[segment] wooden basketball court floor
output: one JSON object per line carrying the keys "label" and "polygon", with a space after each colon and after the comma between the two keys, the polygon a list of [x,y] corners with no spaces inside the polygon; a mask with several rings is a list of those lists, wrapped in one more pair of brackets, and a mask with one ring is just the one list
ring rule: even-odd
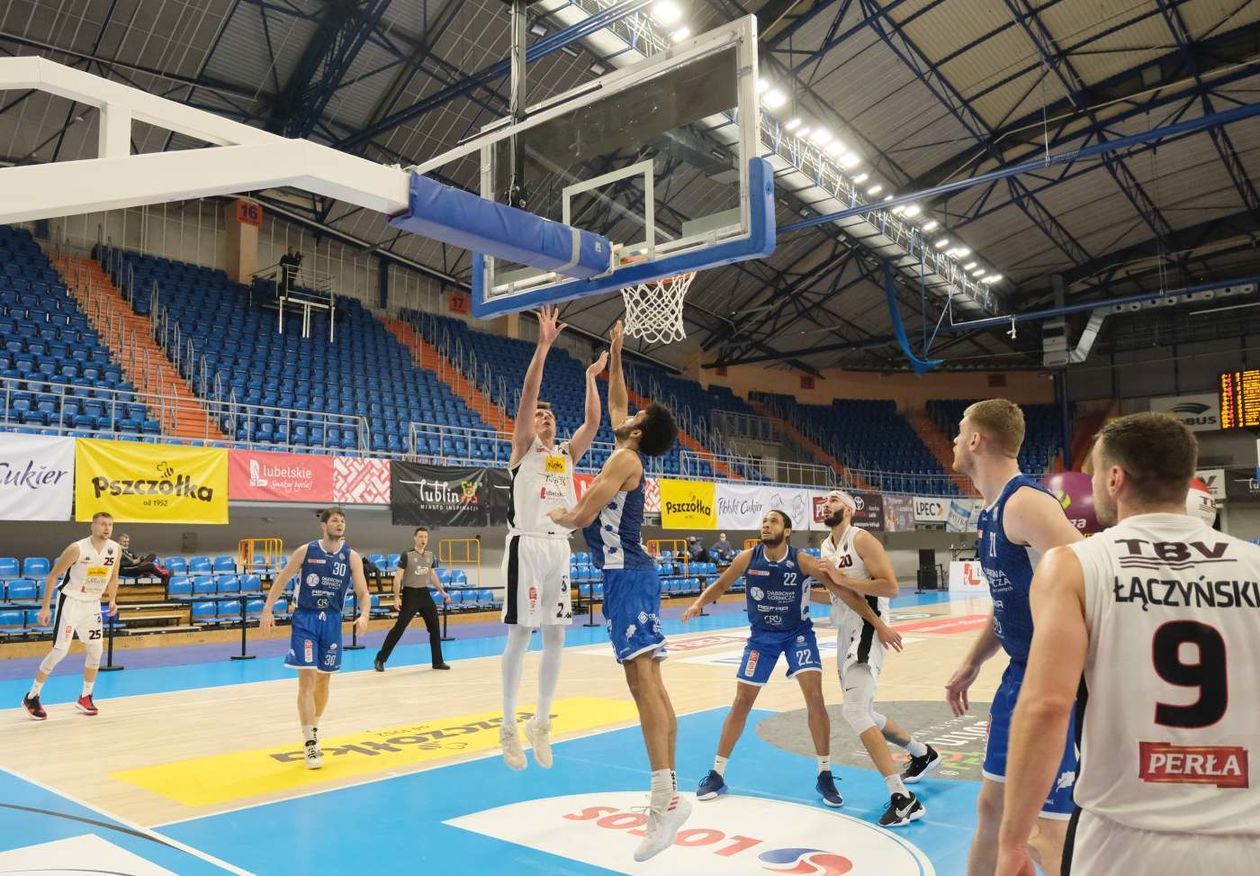
{"label": "wooden basketball court floor", "polygon": [[[905,651],[888,659],[880,687],[881,709],[946,754],[945,765],[917,788],[928,809],[926,819],[895,832],[877,828],[887,791],[840,714],[834,634],[829,625],[816,628],[824,654],[824,686],[832,716],[832,762],[846,806],[827,810],[814,794],[814,767],[799,688],[776,668],[725,774],[732,793],[697,806],[674,847],[642,866],[632,861],[648,783],[648,769],[631,700],[602,628],[571,627],[554,714],[555,767],[508,771],[498,754],[500,636],[462,637],[445,646],[452,672],[431,671],[424,636],[413,625],[384,674],[371,670],[375,647],[346,653],[320,730],[326,766],[317,772],[304,769],[294,704],[296,681],[277,656],[232,663],[224,654],[201,663],[132,669],[100,676],[95,692],[101,715],[89,718],[74,711],[82,659],[77,646],[44,689],[49,720],[35,723],[17,706],[30,681],[11,672],[1,682],[0,739],[0,872],[55,865],[130,873],[199,872],[304,873],[426,871],[441,873],[680,873],[962,874],[972,829],[987,708],[1005,661],[991,660],[973,689],[971,715],[955,720],[943,702],[943,686],[983,621],[988,601],[933,594],[895,599],[894,622],[905,638]],[[665,610],[671,655],[663,670],[679,717],[678,776],[680,789],[691,793],[710,767],[747,630],[740,598],[729,598],[706,617],[681,625],[681,603]],[[520,711],[532,713],[538,654],[528,655]]]}

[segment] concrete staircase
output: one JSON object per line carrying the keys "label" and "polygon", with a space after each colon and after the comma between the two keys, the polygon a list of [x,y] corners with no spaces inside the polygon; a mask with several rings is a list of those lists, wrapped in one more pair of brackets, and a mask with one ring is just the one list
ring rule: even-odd
{"label": "concrete staircase", "polygon": [[748,404],[761,416],[771,421],[786,436],[817,459],[831,467],[842,481],[846,478],[862,490],[875,490],[873,486],[849,472],[840,460],[817,444],[787,420],[778,415],[762,402],[756,399],[749,399]]}
{"label": "concrete staircase", "polygon": [[953,461],[954,455],[952,443],[931,418],[924,408],[902,412],[923,443],[928,449],[951,481],[964,496],[979,497],[979,493],[967,478],[953,471]]}
{"label": "concrete staircase", "polygon": [[222,441],[226,438],[207,413],[200,400],[154,340],[150,320],[134,313],[102,268],[90,258],[50,253],[50,258],[91,323],[120,366],[127,380],[148,397],[144,399],[150,418],[161,422],[162,434],[179,438]]}
{"label": "concrete staircase", "polygon": [[429,343],[406,322],[390,317],[380,317],[383,324],[411,353],[414,361],[419,366],[434,373],[494,430],[509,433],[513,430],[513,421],[448,359]]}

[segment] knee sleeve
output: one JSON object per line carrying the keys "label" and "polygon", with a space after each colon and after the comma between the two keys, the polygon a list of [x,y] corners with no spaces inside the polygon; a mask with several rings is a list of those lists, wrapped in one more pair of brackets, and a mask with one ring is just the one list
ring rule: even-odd
{"label": "knee sleeve", "polygon": [[874,727],[881,727],[886,723],[886,719],[880,720],[873,709],[873,699],[875,691],[874,680],[868,669],[863,666],[854,666],[849,671],[846,678],[845,698],[842,707],[842,715],[856,733],[860,734]]}
{"label": "knee sleeve", "polygon": [[888,720],[886,716],[872,710],[872,715],[876,727],[882,732],[885,728]]}
{"label": "knee sleeve", "polygon": [[846,721],[852,728],[856,734],[860,735],[873,727],[877,726],[874,716],[869,706],[861,702],[846,700],[842,707],[842,715]]}
{"label": "knee sleeve", "polygon": [[41,662],[39,668],[40,673],[46,675],[51,674],[52,670],[68,655],[68,649],[52,648]]}
{"label": "knee sleeve", "polygon": [[89,641],[86,645],[85,661],[84,665],[86,669],[98,669],[101,663],[103,652],[103,644],[100,639]]}

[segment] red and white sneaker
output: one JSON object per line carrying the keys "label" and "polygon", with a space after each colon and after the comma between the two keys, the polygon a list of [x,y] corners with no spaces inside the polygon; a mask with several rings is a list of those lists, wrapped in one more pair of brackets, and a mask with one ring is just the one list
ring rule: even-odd
{"label": "red and white sneaker", "polygon": [[42,706],[38,695],[32,696],[28,695],[23,697],[23,705],[32,718],[36,720],[42,721],[47,718],[47,714],[45,710]]}
{"label": "red and white sneaker", "polygon": [[81,713],[90,716],[94,716],[98,714],[98,710],[93,701],[92,696],[89,694],[80,697],[76,702],[76,706]]}

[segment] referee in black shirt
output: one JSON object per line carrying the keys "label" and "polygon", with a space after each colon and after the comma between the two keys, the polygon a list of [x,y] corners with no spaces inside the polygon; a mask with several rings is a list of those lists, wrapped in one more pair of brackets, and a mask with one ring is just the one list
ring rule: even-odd
{"label": "referee in black shirt", "polygon": [[441,637],[437,609],[430,592],[430,585],[435,586],[445,602],[450,600],[436,573],[437,559],[428,549],[429,533],[426,527],[418,527],[413,535],[414,548],[401,556],[393,580],[395,607],[399,612],[395,623],[388,633],[381,649],[375,657],[374,666],[376,671],[383,672],[387,661],[407,626],[417,613],[423,617],[430,639],[432,669],[445,670],[451,668],[443,660],[441,649]]}

